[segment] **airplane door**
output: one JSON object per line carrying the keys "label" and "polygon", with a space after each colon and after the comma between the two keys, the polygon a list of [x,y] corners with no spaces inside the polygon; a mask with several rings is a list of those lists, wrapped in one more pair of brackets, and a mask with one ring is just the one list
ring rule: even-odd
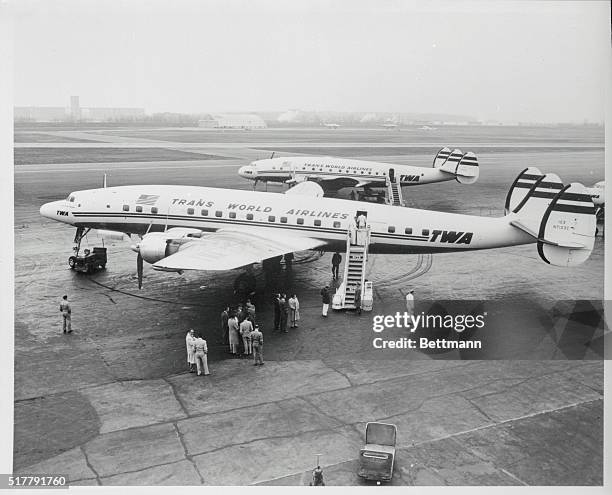
{"label": "airplane door", "polygon": [[389,171],[389,178],[390,182],[395,182],[395,172],[394,168],[390,168]]}

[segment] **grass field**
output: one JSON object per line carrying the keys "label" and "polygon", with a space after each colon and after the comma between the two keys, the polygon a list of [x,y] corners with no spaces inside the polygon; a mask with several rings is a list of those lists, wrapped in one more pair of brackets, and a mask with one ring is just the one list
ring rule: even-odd
{"label": "grass field", "polygon": [[14,152],[14,159],[15,165],[30,164],[82,163],[121,162],[166,161],[177,161],[223,159],[224,157],[159,148],[89,148],[85,149],[71,148],[16,148]]}

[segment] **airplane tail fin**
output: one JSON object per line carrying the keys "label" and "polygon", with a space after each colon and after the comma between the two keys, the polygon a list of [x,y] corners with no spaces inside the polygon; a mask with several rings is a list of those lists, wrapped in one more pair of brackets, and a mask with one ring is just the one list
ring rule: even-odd
{"label": "airplane tail fin", "polygon": [[450,150],[446,147],[440,150],[434,159],[433,167],[437,168],[446,173],[454,175],[456,180],[463,184],[472,184],[479,178],[479,168],[476,156],[473,152],[464,153],[459,149]]}
{"label": "airplane tail fin", "polygon": [[[582,184],[576,183],[564,186],[560,178],[554,174],[543,175],[536,169],[531,168],[523,171],[515,181],[506,200],[507,208],[513,207],[509,212],[510,224],[536,238],[538,254],[543,261],[552,265],[569,267],[578,265],[588,259],[594,247],[596,222],[595,207],[586,189]],[[528,189],[524,186],[531,183]]]}

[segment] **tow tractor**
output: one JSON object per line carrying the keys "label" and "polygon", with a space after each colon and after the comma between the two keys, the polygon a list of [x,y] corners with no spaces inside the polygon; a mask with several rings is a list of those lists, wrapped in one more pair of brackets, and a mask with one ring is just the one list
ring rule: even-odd
{"label": "tow tractor", "polygon": [[[68,263],[71,269],[84,273],[92,273],[100,269],[105,269],[107,261],[107,249],[104,247],[94,247],[92,252],[88,249],[84,249],[83,255],[80,255],[80,247],[82,239],[86,236],[91,229],[82,227],[78,227],[75,235],[74,242],[76,244],[73,248],[75,254],[69,257]],[[102,239],[102,243],[104,246],[104,242]]]}

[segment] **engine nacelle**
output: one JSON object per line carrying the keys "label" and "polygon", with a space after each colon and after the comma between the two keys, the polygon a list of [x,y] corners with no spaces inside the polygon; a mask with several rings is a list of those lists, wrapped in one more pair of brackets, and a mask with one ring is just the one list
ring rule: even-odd
{"label": "engine nacelle", "polygon": [[95,229],[95,233],[100,237],[104,239],[111,240],[124,240],[126,236],[127,235],[121,232],[108,230],[99,229]]}
{"label": "engine nacelle", "polygon": [[172,228],[164,232],[155,232],[144,235],[142,239],[136,245],[132,247],[133,250],[140,253],[145,262],[152,264],[178,251],[182,245],[193,240],[194,238],[198,238],[202,235],[202,231],[196,229],[178,228]]}

